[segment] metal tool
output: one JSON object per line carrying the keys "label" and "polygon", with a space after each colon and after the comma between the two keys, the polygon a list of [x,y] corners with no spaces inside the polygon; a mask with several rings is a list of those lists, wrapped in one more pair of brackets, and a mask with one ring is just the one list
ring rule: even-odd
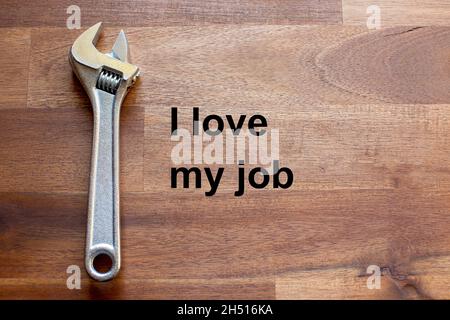
{"label": "metal tool", "polygon": [[[101,281],[109,280],[116,276],[120,268],[119,175],[119,121],[121,104],[126,95],[128,90],[135,82],[139,74],[139,68],[129,63],[129,57],[128,42],[122,29],[119,34],[112,49],[111,53],[105,54],[98,51],[95,46],[101,32],[101,21],[80,35],[71,48],[69,55],[69,59],[74,72],[82,84],[91,101],[94,117],[94,125],[90,183],[85,263],[87,271],[92,278]],[[95,269],[94,259],[101,255],[107,255],[111,261],[112,267],[106,272],[101,272]]]}

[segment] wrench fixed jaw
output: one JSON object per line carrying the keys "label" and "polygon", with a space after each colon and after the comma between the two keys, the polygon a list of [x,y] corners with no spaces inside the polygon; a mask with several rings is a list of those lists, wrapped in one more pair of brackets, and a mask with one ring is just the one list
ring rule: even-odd
{"label": "wrench fixed jaw", "polygon": [[[106,281],[115,277],[120,270],[120,231],[119,152],[119,122],[121,105],[129,89],[134,83],[139,74],[139,68],[129,63],[128,44],[125,34],[121,30],[110,54],[103,54],[95,48],[100,33],[101,23],[98,23],[87,30],[74,42],[69,54],[69,60],[74,71],[90,99],[93,108],[94,122],[88,214],[85,263],[88,274],[94,279],[100,281]],[[110,268],[105,272],[97,270],[95,263],[96,258],[105,254],[111,262]]]}

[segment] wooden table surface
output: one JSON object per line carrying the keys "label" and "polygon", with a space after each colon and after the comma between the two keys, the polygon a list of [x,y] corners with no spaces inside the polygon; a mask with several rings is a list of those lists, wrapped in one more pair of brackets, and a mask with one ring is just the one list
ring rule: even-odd
{"label": "wooden table surface", "polygon": [[[68,63],[68,49],[82,30],[66,29],[67,8],[73,2],[50,0],[33,3],[5,0],[0,2],[0,181],[0,299],[73,298],[175,299],[206,298],[287,299],[320,298],[410,299],[450,298],[450,4],[444,0],[375,0],[381,10],[381,30],[370,30],[366,27],[368,0],[253,0],[98,1],[79,0],[82,29],[102,20],[106,27],[99,48],[109,49],[120,28],[124,28],[129,38],[133,62],[142,69],[142,77],[125,101],[121,115],[121,170],[122,269],[117,279],[103,284],[90,280],[83,267],[93,119],[90,104]],[[200,106],[202,116],[212,113],[237,115],[260,113],[266,116],[270,127],[279,128],[282,164],[294,170],[295,184],[287,190],[248,190],[243,197],[233,197],[234,177],[225,179],[214,197],[205,197],[203,189],[170,189],[171,150],[174,144],[170,142],[170,108],[178,107],[181,118],[186,119],[194,106]],[[68,265],[81,266],[81,290],[69,290],[66,286]],[[382,273],[380,289],[367,289],[367,266],[378,265]]]}

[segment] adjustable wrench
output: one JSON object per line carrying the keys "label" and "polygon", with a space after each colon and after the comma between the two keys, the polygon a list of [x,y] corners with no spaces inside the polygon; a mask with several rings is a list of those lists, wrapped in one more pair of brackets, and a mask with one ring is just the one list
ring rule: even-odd
{"label": "adjustable wrench", "polygon": [[[95,46],[101,32],[101,22],[91,27],[79,36],[70,49],[69,60],[73,70],[82,84],[91,101],[94,117],[94,125],[89,196],[88,218],[86,244],[85,263],[87,271],[91,277],[99,281],[106,281],[116,276],[120,268],[119,175],[119,121],[121,104],[126,95],[128,90],[135,82],[139,74],[139,68],[129,63],[129,56],[128,43],[123,30],[119,33],[111,53],[105,54],[98,51]],[[107,255],[111,261],[112,267],[106,272],[101,272],[95,269],[94,259],[101,255]]]}

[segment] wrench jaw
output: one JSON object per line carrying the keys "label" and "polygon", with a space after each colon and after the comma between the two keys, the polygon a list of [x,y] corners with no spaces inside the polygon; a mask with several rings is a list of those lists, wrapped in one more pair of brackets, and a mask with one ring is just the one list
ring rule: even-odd
{"label": "wrench jaw", "polygon": [[95,46],[100,36],[103,23],[99,22],[82,33],[76,40],[72,46],[69,53],[69,60],[73,70],[77,76],[91,101],[93,103],[97,94],[97,90],[108,89],[97,87],[101,76],[108,72],[120,77],[116,91],[108,92],[116,95],[117,100],[122,101],[127,93],[128,89],[136,82],[140,72],[138,67],[129,62],[129,48],[127,39],[125,34],[122,29],[118,35],[112,49],[111,53],[106,54],[99,52]]}
{"label": "wrench jaw", "polygon": [[[72,64],[81,64],[96,70],[100,70],[105,66],[122,74],[123,78],[127,84],[127,87],[130,87],[136,79],[139,74],[139,68],[129,62],[129,48],[127,39],[123,30],[121,30],[116,40],[111,53],[107,54],[99,52],[95,46],[100,36],[102,24],[103,23],[99,22],[82,33],[75,41],[70,50],[70,57]],[[79,78],[82,82],[86,80],[85,78]]]}

